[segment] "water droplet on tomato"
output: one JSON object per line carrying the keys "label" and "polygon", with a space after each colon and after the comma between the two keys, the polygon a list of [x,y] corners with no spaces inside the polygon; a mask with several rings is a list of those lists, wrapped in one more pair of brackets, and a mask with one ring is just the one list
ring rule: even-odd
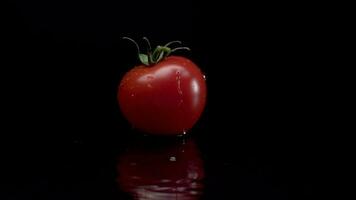
{"label": "water droplet on tomato", "polygon": [[134,97],[135,95],[136,94],[131,94],[131,97]]}
{"label": "water droplet on tomato", "polygon": [[203,75],[203,79],[206,80],[206,75]]}
{"label": "water droplet on tomato", "polygon": [[181,78],[179,70],[178,72],[177,70],[176,75],[177,86],[177,90],[180,96],[181,95],[183,94],[181,87]]}
{"label": "water droplet on tomato", "polygon": [[183,103],[183,99],[180,99],[178,105],[179,108]]}

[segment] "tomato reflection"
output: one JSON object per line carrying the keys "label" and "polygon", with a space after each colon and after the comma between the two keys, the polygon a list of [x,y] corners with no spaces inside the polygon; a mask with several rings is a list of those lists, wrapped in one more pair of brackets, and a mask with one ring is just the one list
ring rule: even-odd
{"label": "tomato reflection", "polygon": [[203,188],[202,180],[204,176],[203,164],[196,146],[192,138],[185,141],[173,142],[162,141],[158,142],[151,142],[137,141],[131,144],[129,148],[120,156],[117,168],[119,176],[118,181],[119,185],[122,190],[131,194],[134,199],[139,200],[168,200],[172,199],[185,200],[190,200],[199,199]]}

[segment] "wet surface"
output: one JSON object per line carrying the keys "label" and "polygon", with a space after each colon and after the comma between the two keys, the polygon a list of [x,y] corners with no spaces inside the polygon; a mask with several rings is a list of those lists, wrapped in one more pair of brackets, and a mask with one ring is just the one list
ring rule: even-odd
{"label": "wet surface", "polygon": [[162,199],[183,200],[204,199],[208,200],[219,199],[277,199],[284,200],[292,198],[310,199],[313,167],[310,158],[301,156],[307,154],[293,153],[289,146],[264,144],[272,140],[251,140],[245,137],[243,142],[228,140],[221,138],[200,135],[199,132],[191,132],[187,135],[173,138],[165,138],[145,136],[129,131],[120,140],[104,141],[85,140],[79,139],[61,143],[56,142],[51,145],[36,144],[40,149],[36,150],[32,148],[25,152],[12,152],[11,159],[7,161],[8,170],[7,176],[3,177],[7,184],[4,191],[6,199],[112,199],[158,200]]}
{"label": "wet surface", "polygon": [[139,200],[144,199],[151,200],[176,199],[189,200],[200,199],[203,189],[204,168],[202,159],[199,154],[197,147],[193,139],[177,138],[177,141],[135,141],[119,156],[117,168],[118,170],[118,184],[119,188],[126,192],[135,199]]}

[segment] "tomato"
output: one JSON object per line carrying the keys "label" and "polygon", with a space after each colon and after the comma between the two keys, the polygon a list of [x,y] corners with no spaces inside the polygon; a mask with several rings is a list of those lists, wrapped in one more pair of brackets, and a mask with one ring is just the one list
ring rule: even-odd
{"label": "tomato", "polygon": [[193,127],[200,117],[204,109],[206,101],[206,85],[205,78],[200,69],[190,60],[184,57],[176,56],[166,56],[157,62],[146,65],[143,64],[135,67],[125,74],[119,85],[118,92],[118,100],[121,111],[133,127],[145,132],[153,134],[170,135],[185,134],[185,132]]}

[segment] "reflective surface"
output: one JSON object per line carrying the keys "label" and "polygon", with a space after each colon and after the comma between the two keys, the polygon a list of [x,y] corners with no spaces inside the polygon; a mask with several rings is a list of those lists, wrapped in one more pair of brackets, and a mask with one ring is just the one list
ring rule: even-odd
{"label": "reflective surface", "polygon": [[[135,137],[133,132],[126,131],[129,136],[116,139],[102,141],[98,140],[85,141],[78,139],[74,140],[70,143],[64,142],[51,143],[45,146],[38,143],[39,150],[28,147],[26,151],[12,152],[8,160],[3,160],[2,164],[5,168],[6,176],[1,178],[5,183],[5,198],[0,199],[20,200],[24,199],[77,200],[85,199],[116,200],[161,200],[193,200],[197,199],[208,200],[227,200],[231,199],[256,200],[264,199],[285,200],[292,198],[301,199],[307,199],[311,191],[311,183],[314,172],[312,165],[313,161],[306,156],[302,157],[292,153],[291,148],[298,148],[289,144],[285,145],[276,144],[270,139],[260,140],[234,137],[241,140],[235,140],[223,137],[193,136],[189,134],[193,139],[187,139],[184,144],[183,137],[167,139],[146,137],[145,136]],[[217,136],[225,132],[215,132]],[[317,157],[308,157],[314,159]]]}
{"label": "reflective surface", "polygon": [[168,144],[164,142],[140,141],[134,141],[119,158],[117,167],[118,173],[118,183],[120,188],[131,195],[134,199],[141,200],[162,200],[173,199],[190,200],[199,199],[202,193],[203,185],[202,180],[204,177],[204,172],[203,163],[193,139],[187,139],[177,138],[180,140],[174,141],[170,141]]}

